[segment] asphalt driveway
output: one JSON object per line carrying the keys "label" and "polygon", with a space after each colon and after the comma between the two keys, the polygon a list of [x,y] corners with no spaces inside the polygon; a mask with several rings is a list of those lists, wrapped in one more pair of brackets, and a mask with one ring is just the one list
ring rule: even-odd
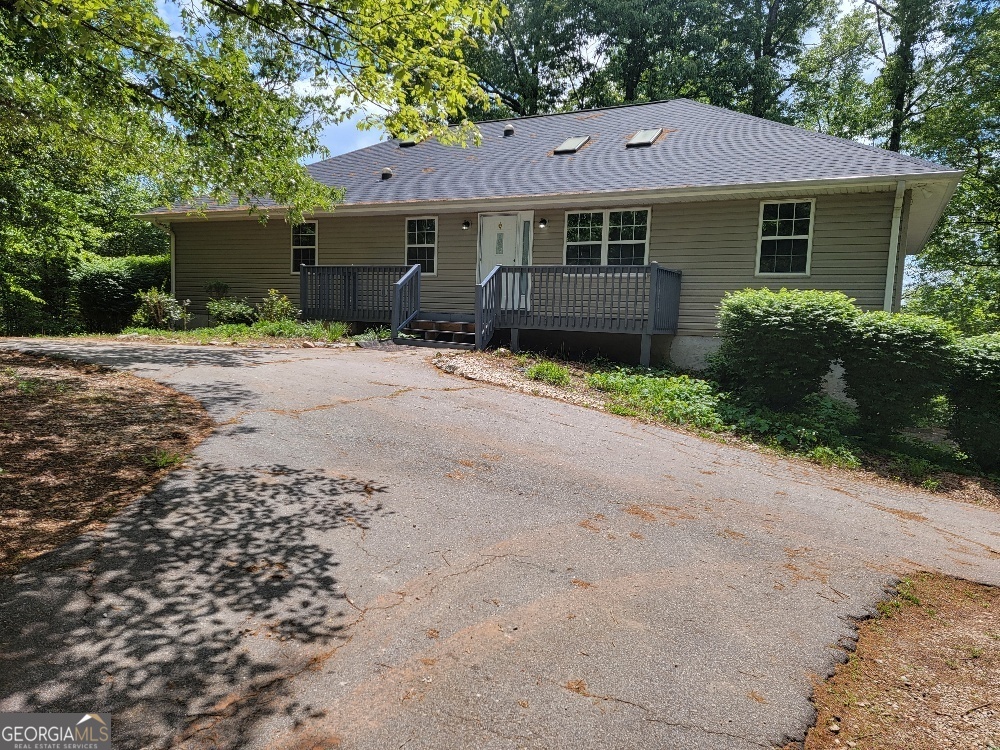
{"label": "asphalt driveway", "polygon": [[0,579],[0,711],[111,711],[119,747],[322,748],[767,748],[802,736],[812,720],[811,679],[829,673],[853,638],[852,619],[866,616],[896,576],[922,567],[1000,585],[1000,522],[994,512],[920,493],[882,487],[582,408],[460,380],[427,365],[427,351],[253,350],[27,342],[22,348],[62,353],[150,376],[201,399],[221,425],[183,468],[96,535],[35,561],[13,578]]}

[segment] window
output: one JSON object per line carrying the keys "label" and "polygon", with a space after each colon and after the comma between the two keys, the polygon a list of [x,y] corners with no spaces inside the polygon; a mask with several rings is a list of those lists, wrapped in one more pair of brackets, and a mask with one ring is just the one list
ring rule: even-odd
{"label": "window", "polygon": [[653,129],[646,129],[638,131],[632,138],[627,141],[626,148],[632,148],[652,145],[662,132],[662,128],[657,128]]}
{"label": "window", "polygon": [[564,141],[557,147],[553,151],[554,154],[570,154],[575,153],[590,140],[590,136],[579,136],[569,138]]}
{"label": "window", "polygon": [[647,256],[649,209],[630,209],[593,212],[568,213],[566,224],[566,265],[645,265]]}
{"label": "window", "polygon": [[406,262],[408,266],[421,265],[421,274],[434,274],[436,267],[436,217],[407,218],[406,229]]}
{"label": "window", "polygon": [[758,274],[808,274],[810,270],[810,257],[814,201],[762,202],[760,234],[758,253]]}
{"label": "window", "polygon": [[301,265],[317,265],[317,222],[305,222],[292,227],[291,244],[291,273],[299,273]]}

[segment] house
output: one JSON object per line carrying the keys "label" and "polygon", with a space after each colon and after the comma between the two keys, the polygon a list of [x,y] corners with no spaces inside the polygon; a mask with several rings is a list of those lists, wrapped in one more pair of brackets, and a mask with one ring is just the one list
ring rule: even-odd
{"label": "house", "polygon": [[409,329],[423,337],[409,341],[484,347],[510,337],[513,346],[563,339],[580,348],[696,368],[715,347],[717,306],[725,292],[748,287],[841,289],[866,309],[898,309],[905,255],[921,251],[962,174],[924,160],[683,99],[669,101],[480,123],[483,144],[466,148],[391,140],[309,165],[315,179],[347,189],[344,203],[295,227],[285,223],[274,205],[266,225],[242,206],[210,204],[197,216],[181,205],[145,215],[171,230],[174,294],[191,300],[194,312],[204,312],[207,283],[222,280],[234,295],[259,299],[269,287],[285,293],[301,306],[306,317],[391,324],[395,336]]}

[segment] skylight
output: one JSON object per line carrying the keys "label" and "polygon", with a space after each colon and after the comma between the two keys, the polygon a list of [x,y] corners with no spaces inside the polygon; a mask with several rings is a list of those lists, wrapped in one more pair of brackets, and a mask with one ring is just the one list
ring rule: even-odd
{"label": "skylight", "polygon": [[663,128],[656,128],[654,129],[646,129],[638,131],[626,144],[626,148],[640,147],[651,145],[662,132]]}
{"label": "skylight", "polygon": [[580,136],[576,137],[572,137],[567,139],[554,150],[553,154],[560,154],[575,153],[585,144],[590,140],[590,136]]}

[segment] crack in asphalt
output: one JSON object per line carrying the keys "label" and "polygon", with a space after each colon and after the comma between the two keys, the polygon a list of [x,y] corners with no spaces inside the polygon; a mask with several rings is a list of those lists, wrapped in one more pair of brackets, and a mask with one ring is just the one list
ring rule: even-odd
{"label": "crack in asphalt", "polygon": [[[654,713],[652,709],[643,704],[614,696],[595,693],[591,692],[582,681],[564,683],[552,683],[572,693],[583,697],[626,705],[649,714]],[[712,729],[699,725],[676,721],[652,715],[644,717],[644,720],[673,727],[699,731],[707,734],[727,737],[741,740],[753,745],[770,748],[770,745],[753,740],[743,735]]]}

